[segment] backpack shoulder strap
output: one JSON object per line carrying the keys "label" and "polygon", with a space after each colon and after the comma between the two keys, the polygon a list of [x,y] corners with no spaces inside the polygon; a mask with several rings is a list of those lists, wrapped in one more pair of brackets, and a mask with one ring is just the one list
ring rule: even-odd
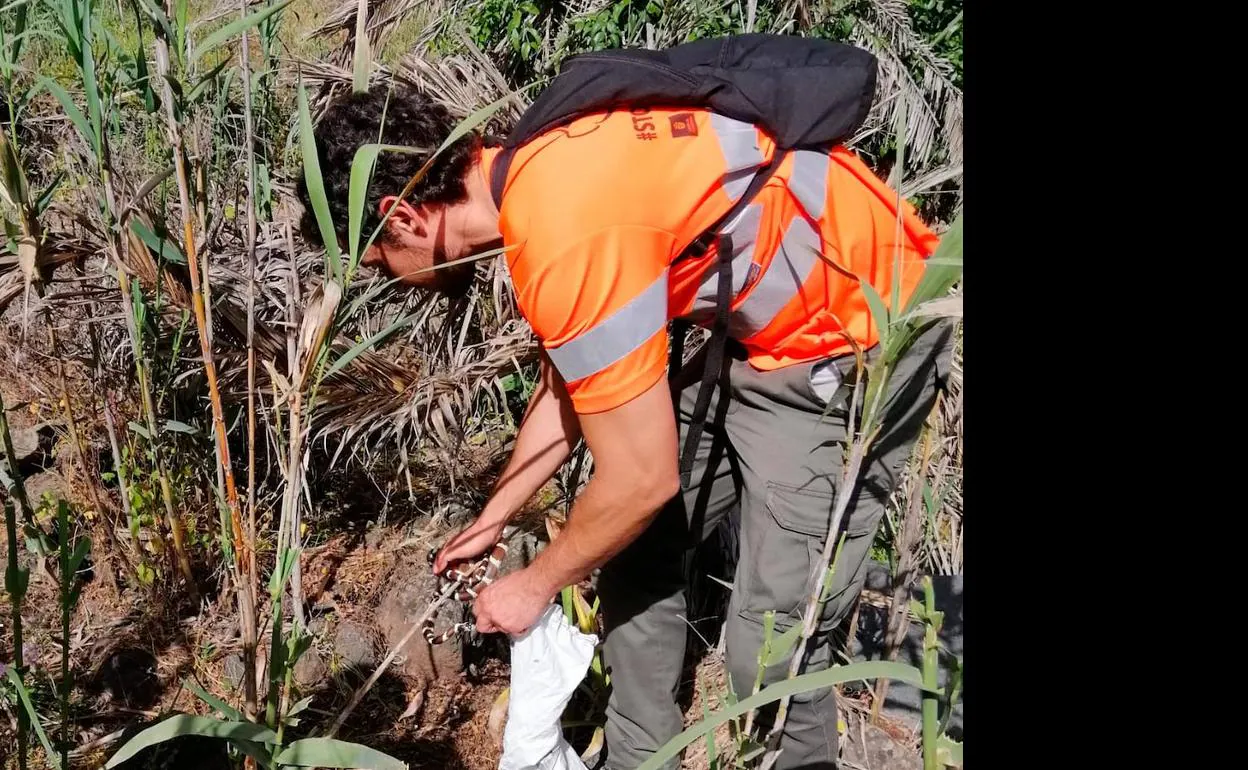
{"label": "backpack shoulder strap", "polygon": [[674,261],[678,262],[683,260],[702,256],[717,238],[720,231],[736,218],[753,200],[782,164],[788,152],[777,148],[771,161],[757,171],[741,197],[722,215],[686,246]]}
{"label": "backpack shoulder strap", "polygon": [[504,189],[509,168],[516,151],[517,146],[505,146],[497,156],[491,169],[490,182],[491,195],[497,208],[501,209]]}

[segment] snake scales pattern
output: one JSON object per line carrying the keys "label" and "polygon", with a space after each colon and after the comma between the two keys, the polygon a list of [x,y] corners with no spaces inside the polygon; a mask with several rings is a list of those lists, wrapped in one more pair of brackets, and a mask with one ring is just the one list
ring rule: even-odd
{"label": "snake scales pattern", "polygon": [[[439,593],[451,584],[459,584],[459,588],[450,597],[461,602],[469,602],[476,598],[479,592],[496,579],[503,560],[509,548],[504,540],[495,545],[489,553],[474,561],[467,561],[439,576],[440,582]],[[457,633],[472,629],[472,623],[466,622],[456,623],[438,635],[434,635],[434,620],[432,615],[422,624],[422,632],[430,645],[441,644],[449,639]],[[429,553],[432,561],[437,549]]]}

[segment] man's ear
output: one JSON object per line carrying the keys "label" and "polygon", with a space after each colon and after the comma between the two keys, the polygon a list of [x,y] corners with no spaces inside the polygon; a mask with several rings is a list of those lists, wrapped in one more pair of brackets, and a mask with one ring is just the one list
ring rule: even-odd
{"label": "man's ear", "polygon": [[386,228],[392,227],[410,232],[417,235],[423,235],[425,228],[424,218],[419,210],[405,200],[393,195],[383,196],[379,203],[378,216],[384,218],[391,207],[395,208],[394,212],[386,222]]}

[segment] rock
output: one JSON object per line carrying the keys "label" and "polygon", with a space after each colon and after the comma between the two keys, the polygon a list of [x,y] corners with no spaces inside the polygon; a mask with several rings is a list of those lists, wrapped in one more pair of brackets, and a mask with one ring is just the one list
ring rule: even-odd
{"label": "rock", "polygon": [[244,676],[244,665],[240,653],[231,653],[224,658],[223,665],[223,675],[230,686],[237,690],[241,688]]}
{"label": "rock", "polygon": [[533,533],[523,530],[517,530],[507,541],[508,551],[500,570],[500,575],[509,574],[527,567],[545,544]]}
{"label": "rock", "polygon": [[334,644],[335,653],[345,666],[353,667],[359,669],[371,668],[376,665],[376,658],[374,648],[374,632],[364,625],[350,621],[340,623],[335,633]]}
{"label": "rock", "polygon": [[842,758],[859,766],[873,770],[922,770],[922,761],[919,755],[895,740],[884,730],[879,727],[855,721],[844,738],[841,750]]}
{"label": "rock", "polygon": [[68,482],[58,471],[52,469],[28,475],[23,479],[27,495],[32,505],[38,507],[45,493],[50,494],[53,499],[60,498],[70,499],[70,486]]}
{"label": "rock", "polygon": [[302,654],[295,666],[293,672],[294,681],[301,687],[308,688],[324,682],[328,674],[328,669],[318,652],[314,649],[309,649]]}
{"label": "rock", "polygon": [[41,441],[40,431],[34,427],[23,428],[11,425],[10,429],[15,456],[15,462],[19,467],[39,453]]}
{"label": "rock", "polygon": [[457,502],[448,502],[435,511],[433,519],[441,518],[451,530],[457,530],[467,526],[474,520],[478,511]]}
{"label": "rock", "polygon": [[[438,581],[431,572],[425,554],[408,553],[389,574],[385,591],[376,612],[377,626],[384,636],[388,649],[399,643],[438,595]],[[391,669],[414,680],[425,682],[457,676],[463,670],[463,650],[458,635],[430,648],[418,629],[395,659]],[[451,600],[442,605],[434,619],[434,630],[438,633],[465,618],[465,609],[462,603]]]}

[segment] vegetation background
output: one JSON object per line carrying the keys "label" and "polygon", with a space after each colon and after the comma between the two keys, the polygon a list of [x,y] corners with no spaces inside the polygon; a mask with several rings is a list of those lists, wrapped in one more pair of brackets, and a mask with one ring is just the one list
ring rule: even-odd
{"label": "vegetation background", "polygon": [[[0,767],[100,767],[136,731],[167,713],[252,715],[280,735],[342,734],[420,767],[495,767],[507,676],[505,644],[495,638],[388,656],[437,593],[425,576],[427,550],[479,510],[508,451],[535,376],[534,340],[512,302],[496,258],[479,261],[472,291],[453,301],[398,288],[356,266],[354,257],[310,248],[301,237],[294,184],[318,109],[355,84],[400,81],[431,93],[457,115],[501,136],[567,55],[610,46],[660,46],[748,30],[818,36],[863,45],[880,58],[878,101],[853,146],[942,233],[961,212],[963,12],[957,0],[838,0],[823,2],[540,0],[242,0],[0,0],[0,417],[0,496],[7,509],[0,545],[7,561],[0,637]],[[862,605],[886,608],[892,650],[899,646],[918,575],[959,576],[963,562],[961,330],[951,379],[872,551],[891,574],[887,591],[868,592]],[[710,580],[696,596],[686,704],[690,719],[726,704],[713,611],[723,592]],[[513,551],[521,561],[554,534],[593,462],[581,450],[523,515]],[[908,750],[919,744],[913,725],[887,723],[877,712],[886,688],[872,683],[843,693],[846,709]],[[224,744],[185,739],[154,748],[132,761],[225,767]],[[569,712],[569,735],[592,747],[601,718],[602,676],[591,674]],[[688,767],[730,766],[730,730],[685,757]],[[570,615],[589,628],[596,622],[591,582],[562,597]],[[729,579],[732,566],[712,551],[705,571]],[[463,611],[447,605],[439,627]]]}

